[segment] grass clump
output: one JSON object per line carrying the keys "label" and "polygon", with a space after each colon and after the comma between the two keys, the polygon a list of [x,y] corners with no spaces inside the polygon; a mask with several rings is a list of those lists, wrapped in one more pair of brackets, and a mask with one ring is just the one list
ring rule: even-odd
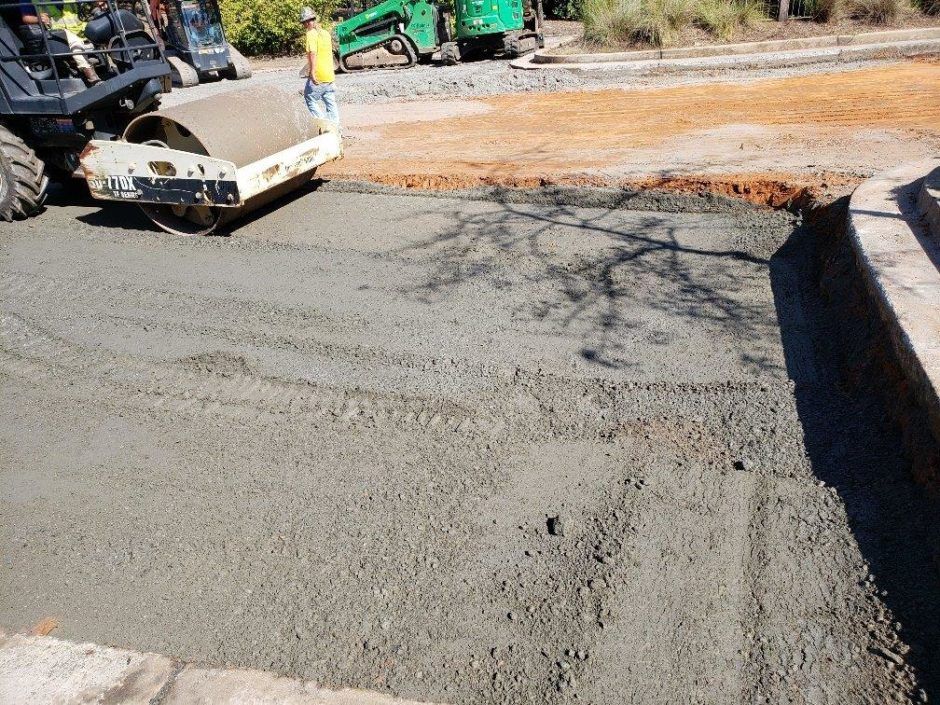
{"label": "grass clump", "polygon": [[[831,22],[837,22],[844,19],[852,19],[866,22],[872,24],[889,24],[910,13],[913,9],[908,0],[815,0],[814,7],[816,20]],[[924,10],[932,2],[937,4],[940,0],[924,0]]]}
{"label": "grass clump", "polygon": [[586,40],[605,45],[629,44],[662,47],[673,45],[685,29],[696,26],[722,40],[732,39],[738,30],[768,19],[758,0],[585,0],[583,11]]}
{"label": "grass clump", "polygon": [[693,13],[693,20],[695,24],[721,40],[731,40],[739,29],[755,25],[767,19],[764,8],[752,0],[700,0],[694,4]]}
{"label": "grass clump", "polygon": [[619,44],[626,43],[656,46],[666,46],[674,42],[680,33],[689,23],[691,0],[585,0],[583,11],[586,40],[604,44]]}

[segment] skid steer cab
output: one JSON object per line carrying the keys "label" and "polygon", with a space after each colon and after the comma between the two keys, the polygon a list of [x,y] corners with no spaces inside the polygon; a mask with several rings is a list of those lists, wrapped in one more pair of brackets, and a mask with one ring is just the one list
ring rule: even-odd
{"label": "skid steer cab", "polygon": [[69,179],[79,166],[79,156],[89,141],[117,139],[134,118],[157,108],[161,94],[170,90],[170,69],[149,19],[111,0],[36,0],[32,3],[0,0],[0,219],[7,221],[32,215],[42,209],[50,178]]}
{"label": "skid steer cab", "polygon": [[147,7],[164,43],[167,57],[171,65],[174,84],[183,87],[193,86],[208,77],[216,77],[238,80],[250,78],[252,72],[250,64],[240,52],[227,41],[221,20],[218,2],[214,0],[148,0]]}

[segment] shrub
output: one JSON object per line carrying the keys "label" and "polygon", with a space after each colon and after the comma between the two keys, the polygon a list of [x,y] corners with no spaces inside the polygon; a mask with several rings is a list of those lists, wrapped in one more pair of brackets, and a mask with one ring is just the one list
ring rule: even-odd
{"label": "shrub", "polygon": [[585,38],[590,41],[606,44],[630,43],[663,46],[673,43],[680,33],[691,21],[690,0],[585,0],[583,15]]}
{"label": "shrub", "polygon": [[[815,0],[815,18],[822,21],[838,21],[845,18],[850,18],[876,24],[883,24],[892,22],[908,13],[911,8],[907,0]],[[938,0],[925,0],[927,4]]]}
{"label": "shrub", "polygon": [[585,37],[588,41],[609,45],[629,43],[661,47],[673,44],[683,30],[693,24],[723,40],[731,39],[739,28],[755,24],[766,19],[763,7],[758,0],[585,0],[584,9]]}
{"label": "shrub", "polygon": [[752,26],[767,19],[763,6],[752,0],[698,0],[693,8],[693,21],[703,29],[722,40],[732,39],[738,28]]}
{"label": "shrub", "polygon": [[578,20],[581,16],[581,0],[544,0],[543,5],[543,9],[546,16],[550,18],[565,20]]}
{"label": "shrub", "polygon": [[298,50],[301,46],[302,28],[298,20],[301,6],[310,5],[325,18],[329,18],[333,5],[332,0],[279,0],[275,3],[268,0],[220,0],[220,7],[227,38],[240,50],[248,55],[269,54],[281,54]]}

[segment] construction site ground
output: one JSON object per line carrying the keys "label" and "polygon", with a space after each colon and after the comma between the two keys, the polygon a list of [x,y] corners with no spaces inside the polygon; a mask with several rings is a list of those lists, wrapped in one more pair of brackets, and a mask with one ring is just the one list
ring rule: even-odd
{"label": "construction site ground", "polygon": [[[238,224],[228,237],[182,238],[161,234],[132,206],[98,204],[78,185],[56,189],[43,215],[0,229],[0,560],[0,627],[162,653],[189,661],[271,670],[333,687],[351,686],[444,703],[925,703],[940,696],[940,504],[915,482],[892,405],[892,369],[858,286],[836,206],[798,213],[764,204],[828,202],[871,173],[940,148],[940,66],[930,60],[767,72],[647,77],[640,85],[562,72],[512,73],[500,62],[339,78],[348,154],[310,186]],[[172,102],[239,87],[218,82],[169,97]],[[257,83],[299,81],[294,69],[258,72]]]}

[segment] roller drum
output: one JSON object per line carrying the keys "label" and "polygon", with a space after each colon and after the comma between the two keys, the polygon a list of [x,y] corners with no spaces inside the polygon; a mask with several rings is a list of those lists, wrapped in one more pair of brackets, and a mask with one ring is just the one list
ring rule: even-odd
{"label": "roller drum", "polygon": [[[124,133],[125,141],[138,144],[154,144],[232,162],[239,168],[318,136],[322,132],[321,123],[311,116],[300,96],[283,89],[271,87],[252,87],[194,101],[138,117],[129,124]],[[188,235],[207,234],[222,224],[230,222],[302,186],[314,176],[315,168],[299,176],[252,197],[237,207],[197,206],[179,206],[141,203],[141,209],[160,227],[171,232]]]}

